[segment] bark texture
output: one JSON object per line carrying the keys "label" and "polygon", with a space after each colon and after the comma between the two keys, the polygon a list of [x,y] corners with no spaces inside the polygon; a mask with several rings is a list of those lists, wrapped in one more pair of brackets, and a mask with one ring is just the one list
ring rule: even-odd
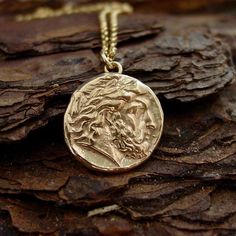
{"label": "bark texture", "polygon": [[[46,124],[50,118],[63,114],[68,103],[71,93],[82,83],[102,72],[103,67],[99,59],[100,34],[96,15],[80,14],[42,20],[36,20],[28,22],[0,21],[0,49],[2,56],[0,64],[0,142],[7,142],[20,140],[26,137],[29,132]],[[124,66],[125,73],[134,76],[150,86],[159,97],[171,100],[178,100],[182,102],[187,102],[196,100],[218,92],[234,80],[234,68],[232,62],[232,57],[229,46],[217,36],[217,25],[212,28],[199,22],[193,26],[194,19],[165,16],[160,17],[141,14],[135,14],[128,16],[121,16],[119,36],[120,43],[118,59]],[[230,40],[227,34],[221,35]]]}
{"label": "bark texture", "polygon": [[[233,59],[236,55],[235,15],[223,13],[215,15],[210,14],[184,15],[179,16],[136,13],[131,16],[121,16],[120,22],[118,58],[124,66],[127,74],[134,76],[150,86],[161,99],[165,115],[164,133],[160,144],[149,160],[134,170],[120,175],[107,175],[88,170],[73,158],[64,143],[62,117],[72,92],[81,84],[102,71],[102,65],[98,57],[100,44],[98,24],[96,16],[82,14],[44,20],[37,20],[29,22],[15,22],[12,14],[0,17],[0,150],[0,235],[7,235],[138,235],[164,235],[195,236],[236,235],[236,89]],[[8,13],[32,8],[43,1],[25,1],[20,9],[17,0]],[[4,9],[8,1],[1,1],[0,9]]]}

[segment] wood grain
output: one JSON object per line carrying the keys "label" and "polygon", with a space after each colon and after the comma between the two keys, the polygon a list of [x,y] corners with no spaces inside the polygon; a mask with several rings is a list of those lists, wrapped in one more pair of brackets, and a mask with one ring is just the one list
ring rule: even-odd
{"label": "wood grain", "polygon": [[[99,55],[100,42],[96,16],[80,14],[51,19],[28,22],[15,22],[12,15],[0,16],[0,151],[0,235],[63,235],[105,236],[109,235],[154,236],[158,235],[197,236],[236,235],[236,90],[234,66],[236,51],[235,17],[232,13],[183,15],[157,15],[153,7],[154,13],[147,15],[143,13],[132,16],[122,16],[120,20],[119,45],[118,60],[124,65],[126,73],[139,79],[150,86],[161,100],[165,115],[164,133],[159,146],[147,162],[130,172],[120,175],[108,175],[91,171],[75,160],[65,145],[63,133],[63,114],[73,91],[81,84],[102,71]],[[24,1],[20,8],[17,0],[8,13],[19,12],[38,6],[42,1]],[[0,1],[0,9],[7,5],[10,1]]]}
{"label": "wood grain", "polygon": [[[61,119],[56,120],[45,128],[35,132],[21,143],[1,145],[1,152],[5,154],[0,158],[0,209],[9,213],[14,227],[22,232],[38,232],[43,233],[64,232],[76,232],[85,236],[87,231],[92,235],[124,235],[156,235],[156,231],[175,235],[195,235],[199,231],[203,235],[219,235],[224,232],[235,232],[235,192],[236,118],[235,95],[236,88],[234,84],[218,95],[193,104],[190,108],[188,104],[179,104],[175,106],[169,102],[164,105],[166,117],[164,134],[159,147],[145,164],[131,172],[120,175],[107,175],[90,171],[74,159],[66,147],[63,136]],[[101,207],[113,206],[107,212]],[[93,213],[91,217],[86,216]]]}
{"label": "wood grain", "polygon": [[[103,67],[99,59],[100,36],[96,15],[79,14],[79,15],[66,16],[44,20],[38,20],[27,22],[18,22],[12,21],[8,23],[8,27],[2,27],[6,22],[0,20],[0,49],[2,53],[0,64],[0,142],[6,142],[20,140],[26,137],[29,132],[47,124],[48,120],[59,115],[63,114],[68,103],[70,95],[78,86],[92,77],[102,72]],[[227,43],[218,37],[219,32],[212,33],[214,29],[199,22],[195,25],[190,24],[195,20],[188,18],[189,24],[183,19],[169,16],[156,17],[140,14],[131,16],[122,16],[120,22],[120,31],[119,35],[120,43],[118,59],[124,66],[125,73],[139,79],[151,87],[160,98],[185,102],[193,101],[216,93],[234,80],[234,70],[230,48]],[[230,40],[228,36],[224,33],[225,39]],[[176,22],[173,28],[172,22]],[[126,22],[131,22],[127,26]]]}

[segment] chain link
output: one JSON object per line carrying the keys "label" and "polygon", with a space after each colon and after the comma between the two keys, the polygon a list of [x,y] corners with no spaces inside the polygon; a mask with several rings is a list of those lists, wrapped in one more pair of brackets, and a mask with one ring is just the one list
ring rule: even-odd
{"label": "chain link", "polygon": [[82,12],[87,13],[95,12],[99,12],[99,18],[101,34],[102,48],[101,53],[101,57],[105,65],[105,72],[109,72],[109,70],[113,70],[117,69],[120,74],[122,71],[122,67],[119,63],[115,61],[115,56],[117,51],[118,31],[118,15],[124,13],[131,13],[133,9],[128,3],[110,2],[112,3],[100,3],[91,5],[79,6],[75,6],[71,4],[65,4],[62,8],[58,9],[53,9],[45,7],[39,8],[34,12],[30,14],[18,15],[16,18],[17,21],[28,21],[36,19],[40,19],[59,16],[64,15],[73,14]]}

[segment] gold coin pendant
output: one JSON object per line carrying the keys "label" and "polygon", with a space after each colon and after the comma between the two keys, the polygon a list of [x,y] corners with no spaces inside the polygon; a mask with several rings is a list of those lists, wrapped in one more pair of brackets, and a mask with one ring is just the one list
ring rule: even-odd
{"label": "gold coin pendant", "polygon": [[120,172],[128,170],[137,166],[149,158],[159,141],[162,133],[164,120],[163,113],[159,100],[150,88],[138,80],[132,77],[118,73],[104,73],[81,86],[74,92],[64,117],[64,129],[66,142],[69,148],[76,158],[90,168],[107,172]]}

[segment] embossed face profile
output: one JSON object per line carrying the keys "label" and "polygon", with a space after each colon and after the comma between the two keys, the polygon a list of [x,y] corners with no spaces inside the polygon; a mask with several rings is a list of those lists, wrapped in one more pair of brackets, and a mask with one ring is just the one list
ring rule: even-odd
{"label": "embossed face profile", "polygon": [[139,81],[131,77],[118,74],[105,74],[91,81],[75,92],[65,115],[65,131],[66,141],[73,154],[79,159],[83,161],[89,167],[106,171],[120,171],[132,168],[147,159],[160,139],[163,125],[163,115],[159,101],[150,89]]}
{"label": "embossed face profile", "polygon": [[136,95],[131,98],[130,102],[127,102],[124,106],[121,111],[122,120],[124,120],[129,137],[132,137],[132,141],[133,141],[135,145],[139,146],[144,153],[148,153],[148,143],[150,138],[151,138],[156,127],[155,122],[155,118],[151,112],[149,110],[150,102],[148,97],[146,93],[141,93],[140,95]]}

